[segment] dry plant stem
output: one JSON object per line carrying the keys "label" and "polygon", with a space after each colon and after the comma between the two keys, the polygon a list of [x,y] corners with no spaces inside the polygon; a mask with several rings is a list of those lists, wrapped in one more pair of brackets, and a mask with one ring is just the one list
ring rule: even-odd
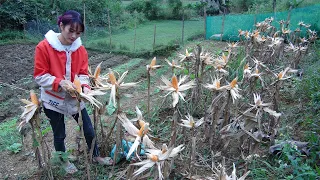
{"label": "dry plant stem", "polygon": [[[172,121],[171,128],[171,140],[169,144],[169,147],[174,147],[176,143],[177,131],[176,133],[177,129],[177,122],[179,117],[178,108],[178,103],[175,107],[175,108]],[[169,179],[168,178],[171,172],[171,167],[173,167],[174,163],[174,159],[172,159],[171,162],[170,166],[169,166],[167,171],[164,172],[167,172],[165,176],[165,179]]]}
{"label": "dry plant stem", "polygon": [[[81,100],[79,98],[78,101],[78,112],[79,114],[78,119],[78,123],[80,127],[82,139],[84,139],[85,135],[84,137],[83,123],[81,109],[80,104]],[[90,177],[90,166],[88,160],[88,155],[86,150],[84,150],[85,160],[86,166],[87,178],[88,180],[92,179]]]}
{"label": "dry plant stem", "polygon": [[149,120],[150,118],[150,70],[148,70],[147,75],[148,90],[147,94],[148,93],[147,111],[147,116]]}
{"label": "dry plant stem", "polygon": [[97,128],[97,122],[98,118],[97,115],[98,117],[97,113],[98,111],[97,107],[94,107],[93,111],[94,125],[94,137],[91,143],[90,151],[89,156],[89,162],[92,163],[92,160],[94,147],[96,143],[97,135],[96,136]]}
{"label": "dry plant stem", "polygon": [[276,118],[278,117],[273,117],[274,124],[272,128],[271,126],[272,133],[271,131],[270,141],[270,145],[273,145],[275,142],[275,137],[277,134],[279,127],[279,125],[280,117]]}
{"label": "dry plant stem", "polygon": [[[48,163],[47,163],[48,172],[48,176],[50,180],[53,180],[54,179],[50,163]],[[48,146],[47,142],[44,140],[43,141],[43,146],[45,146],[47,151],[47,154],[48,162],[50,161],[50,155],[51,153]],[[45,157],[45,154],[44,155]]]}
{"label": "dry plant stem", "polygon": [[227,104],[225,108],[224,117],[223,127],[227,125],[228,123],[229,125],[230,111],[231,96],[230,90],[229,92],[228,90],[227,100]]}
{"label": "dry plant stem", "polygon": [[175,146],[176,142],[176,138],[177,134],[176,129],[177,131],[177,123],[179,115],[178,112],[178,104],[177,104],[174,111],[173,118],[173,119],[171,123],[171,140],[169,144],[169,147],[171,147]]}
{"label": "dry plant stem", "polygon": [[249,41],[247,39],[245,42],[245,46],[246,56],[249,56]]}
{"label": "dry plant stem", "polygon": [[76,137],[77,151],[77,159],[79,159],[80,152],[81,146],[81,132],[77,131],[76,133]]}
{"label": "dry plant stem", "polygon": [[[191,99],[192,101],[192,107],[196,107],[192,110],[195,111],[196,111],[196,108],[198,105],[199,100],[198,100],[200,93],[200,88],[201,84],[199,76],[199,74],[201,63],[200,54],[202,50],[200,45],[198,43],[197,48],[196,60],[195,67],[195,72],[194,72],[195,74],[196,86],[193,90]],[[193,114],[193,112],[190,113]]]}
{"label": "dry plant stem", "polygon": [[[42,168],[42,164],[40,151],[38,146],[34,147],[33,148],[35,155],[36,158],[38,163],[38,168],[40,169]],[[31,121],[30,125],[31,123],[32,133],[32,138],[34,143],[35,141],[38,142],[33,144],[40,144],[39,142],[36,134],[38,134],[35,131],[35,127],[34,123],[35,119],[36,118],[31,119]]]}
{"label": "dry plant stem", "polygon": [[[49,163],[48,164],[48,160],[49,159],[50,159],[49,155],[49,151],[47,151],[48,156],[48,159],[46,155],[45,146],[46,142],[44,140],[42,136],[42,132],[40,126],[40,119],[39,115],[40,115],[38,111],[35,115],[35,122],[36,126],[35,126],[38,132],[38,138],[39,136],[38,140],[41,147],[42,155],[45,167],[46,168],[49,170],[47,171],[49,179],[53,179],[53,176],[51,167]],[[40,157],[41,159],[41,156]]]}
{"label": "dry plant stem", "polygon": [[219,119],[219,109],[218,102],[217,102],[212,110],[212,126],[210,138],[210,148],[212,148],[213,142],[213,140],[216,135],[217,123]]}
{"label": "dry plant stem", "polygon": [[121,125],[119,121],[118,120],[118,116],[120,113],[120,98],[119,91],[120,90],[116,89],[116,95],[117,111],[116,122],[115,122],[117,126],[116,139],[116,147],[113,160],[112,175],[114,171],[114,168],[117,158],[119,151],[120,149],[120,152],[122,148],[121,147]]}
{"label": "dry plant stem", "polygon": [[127,178],[125,179],[132,179],[132,175],[134,171],[134,166],[133,165],[129,165],[128,169],[127,170]]}
{"label": "dry plant stem", "polygon": [[186,136],[186,127],[182,127],[182,131],[183,137],[184,137],[186,138],[183,138],[182,142],[183,140],[183,144],[185,144],[187,139]]}
{"label": "dry plant stem", "polygon": [[252,91],[253,92],[258,78],[252,77],[255,79],[253,80],[250,79],[250,92],[249,90],[250,93],[248,94],[252,95]]}
{"label": "dry plant stem", "polygon": [[205,141],[209,140],[211,132],[210,134],[209,131],[210,133],[210,128],[208,124],[208,115],[207,104],[208,104],[207,102],[208,96],[205,97],[204,112],[204,137]]}
{"label": "dry plant stem", "polygon": [[194,128],[192,128],[192,143],[191,147],[190,162],[189,166],[190,172],[190,176],[188,177],[192,177],[194,167],[195,161],[196,145],[196,134]]}
{"label": "dry plant stem", "polygon": [[293,64],[293,67],[295,70],[300,62],[302,55],[301,51],[299,51],[296,56]]}
{"label": "dry plant stem", "polygon": [[278,112],[279,110],[278,104],[280,96],[279,98],[280,86],[281,81],[277,81],[275,84],[275,89],[273,99],[273,109]]}
{"label": "dry plant stem", "polygon": [[[103,123],[101,118],[101,114],[103,114],[104,110],[102,109],[104,109],[106,105],[101,109],[100,109],[98,113],[99,113],[99,117],[98,119],[100,123],[101,143],[102,143],[101,148],[101,156],[106,156],[107,146],[108,139],[107,137],[106,139],[106,134],[104,132]],[[108,137],[111,135],[109,133]],[[110,132],[112,132],[111,130]]]}

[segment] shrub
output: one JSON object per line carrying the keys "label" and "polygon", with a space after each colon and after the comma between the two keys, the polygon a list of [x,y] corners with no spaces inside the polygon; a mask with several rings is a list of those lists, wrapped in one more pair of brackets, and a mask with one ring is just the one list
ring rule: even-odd
{"label": "shrub", "polygon": [[9,40],[19,39],[23,39],[24,37],[24,33],[20,31],[4,30],[6,31],[1,32],[0,35],[0,40],[4,41]]}
{"label": "shrub", "polygon": [[123,44],[119,44],[119,49],[122,50],[130,50],[130,49],[127,45]]}

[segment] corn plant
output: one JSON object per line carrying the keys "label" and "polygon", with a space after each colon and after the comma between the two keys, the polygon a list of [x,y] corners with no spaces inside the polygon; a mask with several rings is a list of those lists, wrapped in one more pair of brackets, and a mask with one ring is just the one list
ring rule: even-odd
{"label": "corn plant", "polygon": [[160,65],[156,65],[156,57],[154,57],[149,65],[145,66],[147,67],[147,77],[148,91],[147,110],[148,118],[150,118],[150,76],[153,75],[154,75],[154,70],[159,68],[162,66]]}
{"label": "corn plant", "polygon": [[[21,100],[26,106],[24,107],[24,111],[20,117],[22,120],[18,126],[19,131],[21,131],[23,127],[24,126],[28,123],[32,124],[31,125],[32,130],[33,148],[38,164],[38,168],[41,169],[43,168],[42,158],[43,158],[44,162],[44,165],[47,166],[48,170],[48,176],[49,178],[53,178],[52,170],[47,158],[46,157],[45,152],[46,152],[44,147],[45,143],[43,140],[42,134],[40,126],[41,125],[39,116],[40,112],[40,103],[34,91],[32,89],[30,92],[30,97],[31,101],[29,101],[25,99],[21,99]],[[40,152],[39,146],[41,147],[42,155],[42,157]],[[49,158],[49,152],[47,152],[48,156]]]}

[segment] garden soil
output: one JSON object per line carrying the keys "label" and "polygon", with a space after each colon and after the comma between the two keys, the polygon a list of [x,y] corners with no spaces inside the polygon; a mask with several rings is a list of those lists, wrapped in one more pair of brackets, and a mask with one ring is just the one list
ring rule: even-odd
{"label": "garden soil", "polygon": [[[23,104],[18,99],[29,97],[29,90],[34,89],[38,95],[39,93],[39,87],[34,81],[32,75],[33,75],[34,61],[34,52],[36,45],[32,44],[21,45],[6,45],[0,46],[1,61],[0,64],[1,69],[0,74],[0,123],[6,121],[10,120],[14,117],[19,117],[23,110],[22,109]],[[25,138],[23,151],[17,154],[12,154],[8,151],[0,152],[1,163],[0,170],[0,179],[6,178],[11,179],[18,179],[22,174],[27,175],[37,170],[37,164],[35,160],[31,145],[32,144],[30,132]],[[90,66],[95,67],[101,62],[103,61],[102,65],[102,69],[106,69],[121,64],[126,63],[129,59],[129,57],[122,55],[116,55],[109,53],[102,53],[88,50],[89,60]],[[76,129],[77,123],[73,120],[67,117],[66,124],[67,133],[66,144],[67,148],[75,146],[75,134],[77,134]],[[49,132],[46,137],[46,141],[48,142],[51,152],[53,152],[53,137],[52,132]],[[44,119],[44,123],[48,123],[47,118],[41,114],[41,118]]]}
{"label": "garden soil", "polygon": [[[0,123],[11,120],[14,117],[19,117],[22,112],[22,103],[18,100],[20,99],[29,97],[29,92],[31,89],[35,90],[39,95],[39,87],[34,81],[32,76],[33,72],[34,50],[36,45],[23,45],[6,45],[0,46],[1,59],[0,84]],[[17,154],[13,154],[8,151],[4,151],[0,152],[1,163],[0,170],[0,179],[6,178],[11,179],[36,179],[43,178],[43,174],[37,174],[37,163],[35,159],[32,147],[32,141],[31,132],[27,132],[24,141],[22,151]],[[131,59],[129,57],[122,55],[117,55],[110,53],[104,53],[88,50],[89,60],[89,65],[94,68],[102,61],[102,69],[105,70],[110,67],[116,66],[125,63]],[[67,117],[65,122],[66,126],[66,136],[65,143],[67,149],[77,149],[76,139],[78,131],[76,122],[72,119]],[[122,104],[122,109],[128,109],[131,111],[135,111],[134,109],[136,105],[141,104],[141,100],[147,99],[147,95],[146,91],[131,91],[132,95],[129,102]],[[202,46],[205,49],[213,48],[217,52],[226,47],[226,42],[215,42],[214,46],[212,42],[208,42]],[[53,143],[53,136],[52,131],[49,131],[44,138],[48,145],[50,153],[54,152]],[[103,116],[101,119],[107,124],[108,129],[113,123],[115,116]],[[151,98],[152,102],[163,102],[163,96]],[[49,122],[43,113],[40,116],[42,122],[49,126]],[[162,116],[160,111],[160,116],[166,118],[169,112],[165,112]],[[183,167],[186,165],[181,164],[180,160],[177,160],[177,165]],[[196,44],[189,43],[189,47],[195,47]],[[156,83],[155,87],[161,84],[160,79]],[[140,81],[146,80],[146,77],[141,77]],[[112,144],[109,144],[108,150],[110,150]],[[152,87],[151,92],[155,91]],[[165,57],[159,58],[157,59],[164,59]],[[102,154],[110,154],[105,152]]]}

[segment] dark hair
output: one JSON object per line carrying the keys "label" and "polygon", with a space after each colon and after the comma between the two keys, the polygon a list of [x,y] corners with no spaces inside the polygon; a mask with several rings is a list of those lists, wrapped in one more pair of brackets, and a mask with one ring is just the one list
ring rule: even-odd
{"label": "dark hair", "polygon": [[58,17],[58,19],[57,23],[59,27],[61,22],[64,25],[69,25],[69,23],[72,27],[75,23],[77,25],[76,30],[80,25],[81,31],[82,32],[84,32],[84,26],[82,16],[77,11],[71,10],[66,11],[63,15],[62,15]]}

